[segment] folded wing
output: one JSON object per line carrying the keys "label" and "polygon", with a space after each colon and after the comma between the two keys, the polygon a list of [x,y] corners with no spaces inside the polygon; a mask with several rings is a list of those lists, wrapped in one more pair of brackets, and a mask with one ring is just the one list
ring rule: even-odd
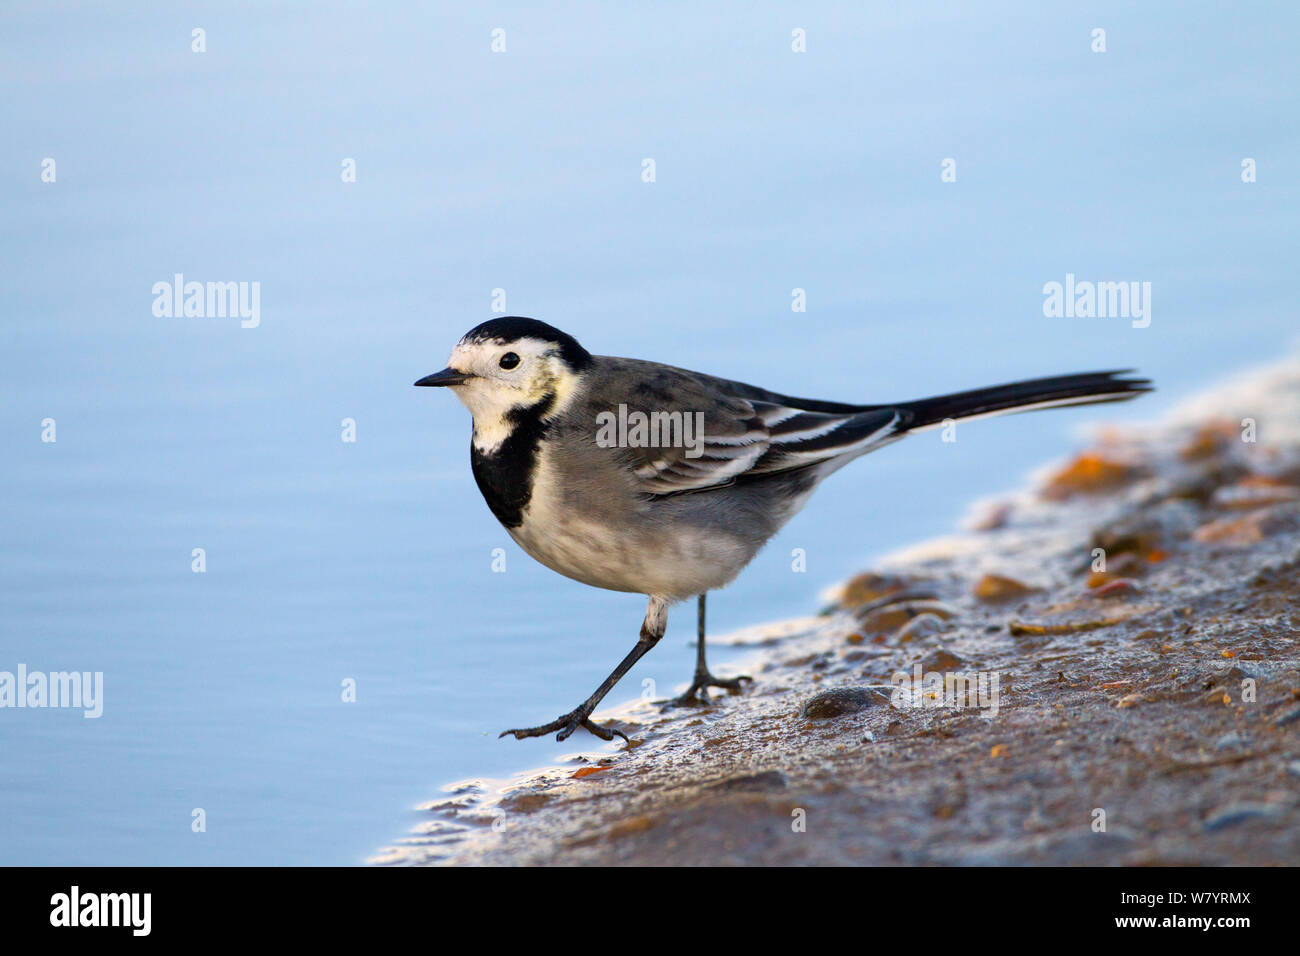
{"label": "folded wing", "polygon": [[[815,409],[799,407],[802,401],[679,369],[622,360],[632,367],[624,370],[644,385],[633,394],[609,394],[608,389],[596,389],[587,403],[607,426],[603,445],[616,438],[617,454],[626,465],[639,492],[656,497],[700,491],[814,466],[831,460],[861,454],[895,437],[901,418],[897,409],[809,402]],[[753,397],[735,393],[746,389]]]}

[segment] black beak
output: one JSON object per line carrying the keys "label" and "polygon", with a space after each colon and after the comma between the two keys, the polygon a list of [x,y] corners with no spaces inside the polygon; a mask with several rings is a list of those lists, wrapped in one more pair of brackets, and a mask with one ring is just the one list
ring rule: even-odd
{"label": "black beak", "polygon": [[462,384],[472,376],[452,368],[446,368],[438,372],[426,376],[412,383],[416,386],[454,386]]}

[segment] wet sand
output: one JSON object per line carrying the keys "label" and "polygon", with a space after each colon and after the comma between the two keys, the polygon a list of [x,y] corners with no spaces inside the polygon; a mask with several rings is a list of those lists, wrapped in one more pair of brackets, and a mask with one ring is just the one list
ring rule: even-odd
{"label": "wet sand", "polygon": [[752,653],[722,675],[745,672],[756,679],[740,694],[716,694],[712,705],[663,712],[656,701],[640,701],[596,713],[632,737],[631,750],[579,734],[567,762],[506,780],[466,781],[426,806],[427,822],[373,858],[380,864],[1122,864],[1267,865],[1300,861],[1300,362],[1294,359],[1215,388],[1148,428],[1098,429],[1091,447],[1037,475],[1027,490],[977,507],[963,532],[904,551],[839,588],[825,614],[709,640],[752,648]]}

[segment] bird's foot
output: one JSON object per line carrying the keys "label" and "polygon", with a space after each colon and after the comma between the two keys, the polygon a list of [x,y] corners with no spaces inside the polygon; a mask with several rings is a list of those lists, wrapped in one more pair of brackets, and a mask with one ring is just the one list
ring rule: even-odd
{"label": "bird's foot", "polygon": [[517,739],[544,736],[552,732],[557,732],[556,741],[564,741],[577,729],[581,727],[603,740],[610,741],[616,736],[621,738],[630,748],[630,739],[620,731],[606,728],[594,723],[590,720],[587,712],[579,708],[547,724],[531,728],[504,730],[498,738],[512,735]]}
{"label": "bird's foot", "polygon": [[707,671],[696,673],[690,686],[683,694],[666,702],[664,708],[707,704],[711,702],[707,688],[716,687],[735,693],[743,689],[744,682],[753,682],[753,678],[747,675],[742,675],[735,678],[725,679],[716,677]]}

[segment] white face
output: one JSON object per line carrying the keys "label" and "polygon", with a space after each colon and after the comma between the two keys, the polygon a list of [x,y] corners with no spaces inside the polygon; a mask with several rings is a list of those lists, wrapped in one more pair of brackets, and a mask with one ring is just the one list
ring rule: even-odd
{"label": "white face", "polygon": [[552,412],[561,409],[577,379],[558,353],[558,346],[542,340],[524,337],[508,343],[492,340],[458,343],[448,360],[447,367],[471,375],[467,382],[450,387],[471,413],[474,421],[474,444],[485,454],[496,448],[509,434],[511,426],[506,417],[511,410],[535,405],[552,395],[556,396]]}

